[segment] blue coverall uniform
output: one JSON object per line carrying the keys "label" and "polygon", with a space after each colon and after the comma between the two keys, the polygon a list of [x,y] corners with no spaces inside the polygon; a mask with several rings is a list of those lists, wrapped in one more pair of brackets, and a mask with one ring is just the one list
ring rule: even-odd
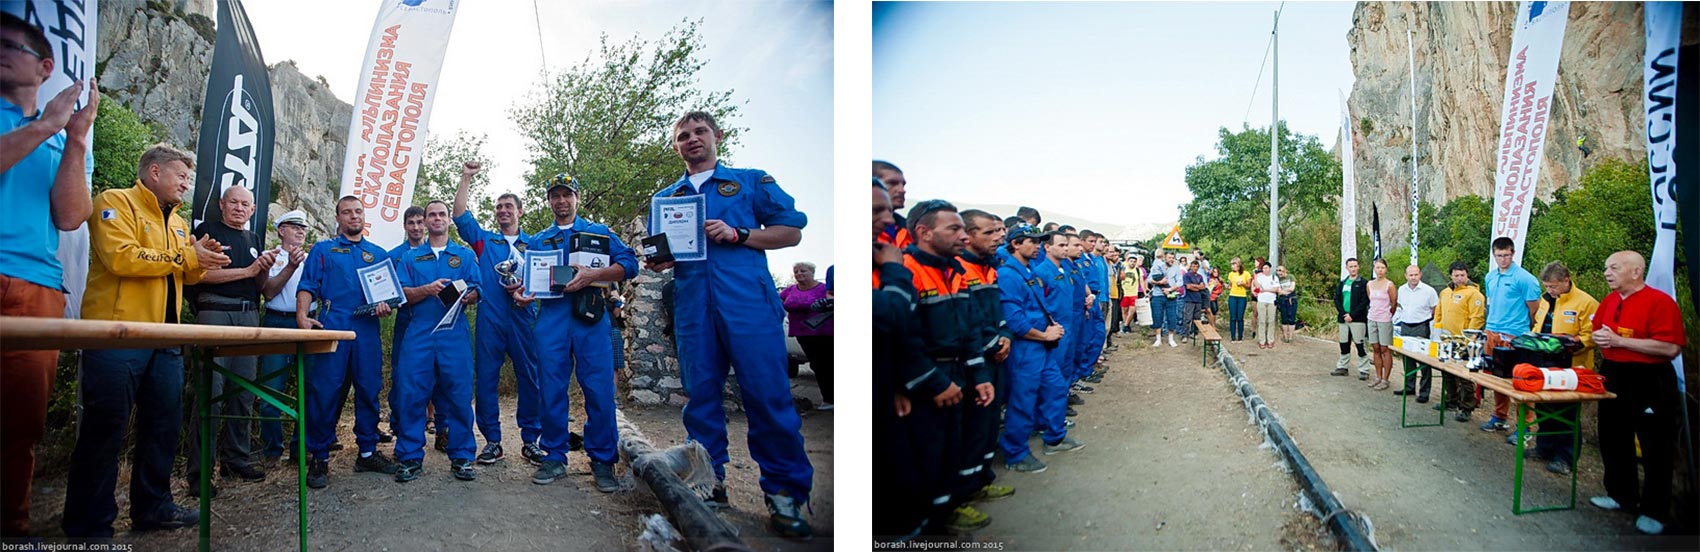
{"label": "blue coverall uniform", "polygon": [[313,244],[298,290],[311,293],[319,309],[319,322],[328,330],[354,331],[357,339],[339,343],[335,352],[310,355],[306,391],[308,452],[314,460],[327,460],[330,445],[336,438],[337,412],[344,399],[342,391],[344,380],[352,379],[355,398],[355,433],[358,449],[362,454],[375,452],[377,443],[378,395],[382,387],[382,347],[378,318],[371,316],[355,316],[353,310],[367,303],[357,269],[389,261],[389,253],[367,240],[354,242],[339,236]]}
{"label": "blue coverall uniform", "polygon": [[[462,302],[446,307],[438,297],[428,296],[402,306],[402,311],[411,313],[409,324],[398,327],[397,336],[405,336],[407,345],[401,348],[399,361],[392,369],[392,398],[395,409],[392,415],[398,426],[394,453],[398,461],[423,460],[426,402],[434,403],[437,415],[447,421],[438,431],[448,431],[447,455],[453,460],[473,461],[477,442],[471,434],[470,406],[472,399],[473,361],[469,345],[471,334]],[[466,281],[467,293],[479,289],[476,254],[468,248],[449,243],[439,255],[427,243],[403,253],[397,277],[403,287],[419,287],[441,279]],[[452,327],[439,331],[435,329],[450,308],[462,309]]]}
{"label": "blue coverall uniform", "polygon": [[1098,358],[1102,353],[1105,344],[1106,328],[1105,313],[1103,307],[1108,298],[1107,265],[1101,256],[1087,254],[1082,256],[1081,265],[1090,293],[1097,295],[1092,304],[1087,308],[1076,372],[1074,379],[1078,380],[1091,374]]}
{"label": "blue coverall uniform", "polygon": [[[401,308],[394,316],[393,334],[389,361],[392,377],[399,363],[401,353],[405,346],[405,329],[411,318],[411,309]],[[404,255],[415,247],[405,241],[388,251],[390,257],[396,266],[399,278],[403,263],[408,259]],[[397,431],[397,427],[394,413],[398,411],[398,404],[393,387],[389,396],[391,416],[391,433]],[[440,412],[436,416],[437,427],[439,431],[446,427],[446,416]]]}
{"label": "blue coverall uniform", "polygon": [[[724,465],[728,462],[726,420],[721,393],[730,367],[734,365],[749,426],[747,438],[751,456],[761,468],[760,486],[766,494],[786,493],[806,504],[814,471],[806,454],[788,378],[782,306],[768,269],[766,252],[740,244],[709,241],[705,261],[678,262],[673,269],[676,289],[674,311],[681,373],[689,399],[683,417],[690,438],[706,446],[718,477],[724,480]],[[805,227],[808,217],[794,208],[794,200],[763,170],[730,168],[718,163],[710,178],[697,190],[685,175],[656,194],[657,198],[701,193],[705,198],[707,219],[719,220],[734,228],[756,229],[768,226]]]}
{"label": "blue coverall uniform", "polygon": [[1056,266],[1043,258],[1034,259],[1030,265],[1025,265],[1009,252],[1001,252],[1002,262],[998,269],[998,283],[1001,293],[1001,307],[1009,330],[1013,335],[1010,354],[1004,363],[1007,401],[1004,432],[998,442],[1007,464],[1019,463],[1031,453],[1028,443],[1034,427],[1043,428],[1043,440],[1048,443],[1060,442],[1066,435],[1065,423],[1067,384],[1061,373],[1062,351],[1069,341],[1066,333],[1057,347],[1047,348],[1044,343],[1026,338],[1029,329],[1044,332],[1055,318],[1049,314],[1055,306],[1061,306],[1063,302],[1051,300],[1050,296],[1066,296],[1068,291],[1057,277]]}
{"label": "blue coverall uniform", "polygon": [[541,434],[539,389],[536,378],[537,355],[531,333],[536,314],[533,307],[518,307],[503,287],[495,270],[497,264],[513,258],[522,262],[516,275],[524,275],[523,256],[529,239],[522,231],[511,245],[505,235],[483,229],[468,209],[453,219],[459,236],[476,254],[479,267],[478,278],[486,292],[481,292],[476,323],[474,407],[477,426],[487,442],[501,443],[500,404],[497,390],[504,358],[512,360],[516,384],[517,404],[515,417],[523,443],[536,443]]}
{"label": "blue coverall uniform", "polygon": [[1086,260],[1082,259],[1064,259],[1060,268],[1065,272],[1070,283],[1070,301],[1067,312],[1069,321],[1066,325],[1066,332],[1074,336],[1070,341],[1063,366],[1063,375],[1070,385],[1081,378],[1080,367],[1083,361],[1086,342],[1090,340],[1086,327],[1088,318],[1085,304],[1089,283],[1085,271]]}
{"label": "blue coverall uniform", "polygon": [[[575,372],[583,394],[587,416],[583,431],[585,451],[593,461],[609,464],[616,463],[618,436],[615,420],[615,389],[610,321],[604,308],[601,317],[593,324],[574,316],[574,296],[580,294],[603,294],[603,288],[588,286],[560,299],[538,299],[538,310],[532,332],[538,362],[536,371],[540,394],[541,424],[541,447],[552,461],[566,461],[569,450],[570,414],[569,379]],[[624,268],[623,280],[638,274],[635,254],[605,226],[576,216],[569,232],[554,225],[532,236],[527,243],[532,251],[566,250],[570,256],[573,235],[593,234],[608,237],[610,265]]]}

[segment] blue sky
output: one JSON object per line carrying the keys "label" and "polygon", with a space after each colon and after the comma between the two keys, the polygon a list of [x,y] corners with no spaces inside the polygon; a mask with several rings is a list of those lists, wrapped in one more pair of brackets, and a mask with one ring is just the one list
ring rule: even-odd
{"label": "blue sky", "polygon": [[[698,76],[703,90],[734,89],[733,101],[748,101],[734,125],[747,128],[732,159],[740,166],[764,169],[776,177],[810,219],[800,246],[768,253],[770,269],[788,279],[792,262],[808,260],[824,267],[832,256],[833,16],[830,3],[777,0],[740,0],[731,4],[667,0],[616,1],[604,0],[474,0],[461,2],[446,55],[429,129],[435,135],[452,135],[457,129],[489,135],[486,150],[492,162],[490,194],[517,190],[529,159],[524,140],[508,117],[508,109],[533,86],[544,60],[552,71],[567,69],[596,51],[601,33],[617,44],[637,35],[653,40],[684,19],[700,20],[708,64]],[[340,99],[353,103],[360,62],[380,3],[375,0],[245,0],[267,63],[293,59],[304,74],[323,76]]]}
{"label": "blue sky", "polygon": [[[1253,99],[1253,89],[1269,39],[1276,2],[992,3],[929,3],[881,2],[873,11],[873,156],[893,162],[907,173],[909,205],[923,199],[942,198],[982,204],[1020,204],[1113,224],[1164,222],[1178,218],[1177,206],[1191,199],[1184,183],[1185,168],[1201,155],[1211,156],[1219,127],[1267,126],[1270,118],[1270,70],[1266,67]],[[1337,142],[1340,92],[1349,94],[1352,79],[1347,38],[1354,4],[1347,2],[1289,2],[1282,13],[1280,49],[1280,115],[1296,132],[1317,135],[1326,147]]]}

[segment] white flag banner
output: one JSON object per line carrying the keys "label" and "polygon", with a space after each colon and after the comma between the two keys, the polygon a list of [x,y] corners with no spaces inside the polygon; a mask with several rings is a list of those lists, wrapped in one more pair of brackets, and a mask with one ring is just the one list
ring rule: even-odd
{"label": "white flag banner", "polygon": [[[1677,89],[1678,52],[1680,45],[1682,3],[1676,2],[1646,2],[1645,10],[1646,49],[1644,59],[1644,86],[1645,130],[1656,237],[1646,275],[1646,284],[1677,298],[1674,277],[1674,252],[1677,240],[1678,209],[1676,199],[1677,165],[1674,153],[1677,138],[1675,104]],[[1682,359],[1679,355],[1674,361],[1680,389],[1683,382]]]}
{"label": "white flag banner", "polygon": [[402,216],[413,195],[418,169],[423,160],[429,116],[459,0],[385,0],[379,10],[363,61],[348,135],[340,196],[359,197],[365,210],[366,238],[384,248],[394,247],[405,239]]}
{"label": "white flag banner", "polygon": [[[0,2],[4,10],[42,29],[51,47],[55,71],[40,88],[37,95],[38,109],[43,107],[60,92],[78,81],[94,78],[97,19],[97,0],[30,0]],[[66,318],[80,318],[80,308],[86,283],[90,257],[88,232],[85,224],[76,230],[59,232],[59,247],[56,255],[63,268],[63,284],[67,293],[65,313]],[[85,170],[91,179],[94,168],[91,148]],[[78,102],[79,109],[86,105],[88,96],[86,92]],[[92,126],[88,137],[92,145]]]}
{"label": "white flag banner", "polygon": [[1533,200],[1542,162],[1552,93],[1569,11],[1569,2],[1524,1],[1520,3],[1514,31],[1503,100],[1495,186],[1493,237],[1510,237],[1515,245],[1514,263],[1520,264]]}
{"label": "white flag banner", "polygon": [[1340,95],[1341,123],[1341,144],[1342,170],[1343,182],[1340,211],[1341,241],[1340,273],[1343,278],[1346,274],[1346,260],[1355,257],[1357,249],[1355,219],[1356,206],[1355,197],[1354,162],[1354,135],[1346,97],[1342,91]]}

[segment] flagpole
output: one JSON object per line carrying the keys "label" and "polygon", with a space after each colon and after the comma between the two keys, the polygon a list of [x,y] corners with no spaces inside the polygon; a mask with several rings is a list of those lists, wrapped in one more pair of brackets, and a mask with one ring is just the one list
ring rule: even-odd
{"label": "flagpole", "polygon": [[[1278,103],[1278,60],[1279,56],[1278,39],[1278,29],[1280,10],[1278,9],[1274,16],[1274,24],[1272,30],[1272,52],[1273,56],[1272,73],[1272,121],[1270,129],[1271,137],[1271,159],[1269,168],[1270,184],[1269,219],[1269,247],[1268,262],[1273,265],[1278,265],[1279,237],[1277,230],[1277,212],[1279,204],[1279,171],[1278,134],[1279,126]],[[1254,266],[1254,271],[1260,268]]]}
{"label": "flagpole", "polygon": [[[1417,135],[1416,126],[1417,121],[1416,100],[1416,83],[1414,73],[1414,51],[1410,19],[1407,19],[1407,42],[1410,72],[1411,94],[1411,177],[1410,214],[1411,218],[1410,235],[1410,261],[1412,266],[1418,266],[1418,228],[1419,224],[1418,209],[1419,203],[1418,156],[1416,140]],[[1414,6],[1411,16],[1415,16]]]}

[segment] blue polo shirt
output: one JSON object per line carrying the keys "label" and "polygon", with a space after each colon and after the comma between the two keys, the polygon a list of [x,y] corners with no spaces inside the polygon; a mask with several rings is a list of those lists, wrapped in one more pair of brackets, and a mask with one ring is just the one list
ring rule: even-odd
{"label": "blue polo shirt", "polygon": [[1501,272],[1496,265],[1486,276],[1484,290],[1488,303],[1485,330],[1513,335],[1520,335],[1529,331],[1532,324],[1526,302],[1539,299],[1542,292],[1539,280],[1521,266],[1513,264],[1508,271]]}
{"label": "blue polo shirt", "polygon": [[[7,215],[0,218],[0,275],[21,279],[40,286],[63,291],[63,268],[56,255],[59,245],[59,233],[52,220],[50,195],[65,148],[66,138],[62,129],[46,140],[11,168],[0,174],[0,204],[6,207]],[[0,133],[11,132],[36,120],[41,115],[39,110],[27,118],[19,107],[0,97]],[[91,151],[85,153],[85,176],[92,176],[94,162]]]}

